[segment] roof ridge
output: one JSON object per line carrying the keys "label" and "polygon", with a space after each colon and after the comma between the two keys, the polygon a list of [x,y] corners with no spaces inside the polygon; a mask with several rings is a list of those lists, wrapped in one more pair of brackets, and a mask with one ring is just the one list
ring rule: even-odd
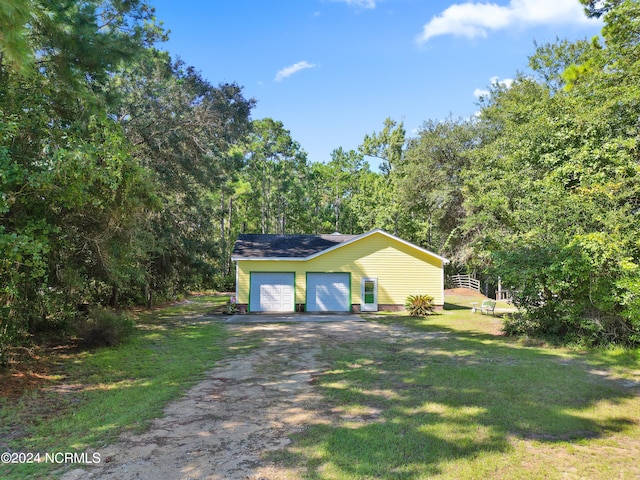
{"label": "roof ridge", "polygon": [[327,236],[331,237],[348,236],[358,236],[359,234],[326,233],[316,234],[301,234],[297,233],[291,234],[274,234],[252,233],[244,233],[238,235],[269,236]]}
{"label": "roof ridge", "polygon": [[281,258],[305,258],[349,241],[358,236],[354,234],[342,234],[338,235],[332,234],[239,234],[231,256]]}

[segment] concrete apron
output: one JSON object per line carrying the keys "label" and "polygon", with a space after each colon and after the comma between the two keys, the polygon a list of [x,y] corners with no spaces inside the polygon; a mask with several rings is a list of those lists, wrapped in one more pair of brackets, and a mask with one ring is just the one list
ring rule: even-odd
{"label": "concrete apron", "polygon": [[357,314],[343,313],[252,313],[248,314],[236,314],[225,320],[225,323],[288,323],[311,322],[323,322],[366,321]]}

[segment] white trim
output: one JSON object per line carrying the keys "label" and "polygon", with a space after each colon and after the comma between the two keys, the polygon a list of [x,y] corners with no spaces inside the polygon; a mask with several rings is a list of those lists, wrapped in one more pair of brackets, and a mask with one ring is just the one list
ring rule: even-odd
{"label": "white trim", "polygon": [[[378,277],[361,277],[361,312],[373,312],[378,311]],[[374,282],[374,302],[370,304],[365,303],[365,282]],[[366,308],[368,304],[371,308]]]}
{"label": "white trim", "polygon": [[450,263],[449,260],[432,252],[379,229],[375,229],[355,237],[349,240],[306,257],[250,257],[232,256],[233,261],[243,260],[260,261],[280,261],[284,260],[291,261],[307,261],[315,258],[360,240],[376,233],[380,233],[405,245],[413,248],[423,253],[431,256],[442,261],[444,265]]}
{"label": "white trim", "polygon": [[280,261],[284,260],[289,261],[306,261],[311,257],[247,257],[233,256],[231,261],[242,261],[246,260],[257,261]]}
{"label": "white trim", "polygon": [[442,268],[441,271],[441,288],[442,302],[444,308],[445,300],[444,290],[445,280],[445,275],[444,268]]}
{"label": "white trim", "polygon": [[239,284],[239,266],[237,260],[235,263],[235,292],[236,304],[240,303],[239,302],[238,292]]}

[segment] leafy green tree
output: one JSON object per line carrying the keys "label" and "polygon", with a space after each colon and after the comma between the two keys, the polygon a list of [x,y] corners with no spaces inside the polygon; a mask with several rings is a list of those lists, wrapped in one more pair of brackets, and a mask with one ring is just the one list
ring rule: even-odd
{"label": "leafy green tree", "polygon": [[[392,232],[398,235],[407,228],[408,218],[400,205],[398,191],[398,183],[401,172],[400,168],[404,163],[406,140],[406,132],[403,124],[388,118],[384,122],[384,129],[380,132],[365,136],[360,149],[361,153],[381,160],[380,169],[386,180],[378,185],[376,192],[380,199],[384,199],[388,201],[379,204],[375,226]],[[361,203],[366,204],[367,200],[363,198]],[[389,192],[383,192],[381,188],[386,188]]]}
{"label": "leafy green tree", "polygon": [[[548,87],[552,93],[556,92],[566,87],[568,71],[572,65],[579,65],[583,63],[588,56],[591,49],[600,47],[597,39],[590,43],[584,40],[573,41],[556,39],[555,43],[547,43],[539,46],[535,41],[536,50],[534,54],[529,57],[529,65],[535,75],[536,79],[540,81]],[[581,68],[583,71],[586,67]]]}
{"label": "leafy green tree", "polygon": [[103,88],[115,71],[162,36],[149,6],[143,2],[57,0],[53,2],[5,2],[0,9],[4,27],[0,42],[0,275],[1,292],[0,343],[5,346],[10,335],[16,340],[24,329],[46,327],[74,313],[76,303],[88,296],[97,300],[103,298],[101,288],[111,289],[131,276],[130,261],[136,262],[140,251],[136,248],[139,230],[134,218],[153,201],[146,175],[128,153],[129,148],[121,130],[107,115],[105,107],[110,101]]}
{"label": "leafy green tree", "polygon": [[247,149],[245,175],[257,194],[250,197],[250,209],[259,220],[253,228],[261,233],[282,233],[296,231],[304,227],[303,215],[299,206],[306,197],[304,181],[307,174],[307,166],[306,153],[285,128],[282,122],[266,118],[254,121]]}
{"label": "leafy green tree", "polygon": [[33,52],[30,47],[27,37],[28,30],[27,25],[32,14],[32,7],[31,3],[23,0],[6,0],[0,4],[0,25],[2,28],[0,31],[0,64],[9,64],[18,72],[25,74],[32,68]]}
{"label": "leafy green tree", "polygon": [[310,165],[309,172],[306,181],[311,215],[308,232],[313,234],[328,233],[335,231],[335,212],[332,207],[332,187],[334,184],[331,177],[332,173],[332,168],[325,163],[315,162]]}
{"label": "leafy green tree", "polygon": [[382,131],[378,133],[366,134],[360,149],[364,155],[373,157],[381,160],[380,170],[385,174],[389,175],[393,169],[399,167],[403,160],[406,137],[406,132],[402,122],[398,123],[390,118],[384,120],[384,127]]}
{"label": "leafy green tree", "polygon": [[133,151],[140,164],[152,173],[163,207],[149,215],[147,225],[154,239],[149,251],[144,288],[148,303],[152,292],[171,297],[185,290],[201,288],[214,288],[218,279],[228,273],[229,231],[226,220],[229,210],[227,201],[232,195],[232,185],[242,164],[242,157],[238,148],[244,141],[250,127],[249,115],[255,101],[242,97],[242,89],[234,84],[212,85],[192,68],[179,61],[173,63],[166,53],[150,50],[139,62],[113,79],[112,86],[114,96],[119,96],[119,107],[113,112],[134,147]]}
{"label": "leafy green tree", "polygon": [[470,168],[470,153],[476,146],[478,142],[474,120],[450,119],[443,121],[429,121],[424,123],[417,136],[409,140],[405,157],[398,183],[402,207],[411,214],[416,229],[413,240],[431,249],[441,252],[454,260],[463,250],[460,245],[464,240],[460,232],[460,226],[464,223],[465,212],[463,206],[463,188],[465,180],[464,172]]}
{"label": "leafy green tree", "polygon": [[608,12],[612,9],[624,2],[624,0],[579,0],[585,7],[585,12],[589,17],[593,17],[598,18]]}
{"label": "leafy green tree", "polygon": [[362,179],[362,174],[370,169],[362,154],[353,150],[348,151],[338,148],[332,152],[331,159],[327,164],[325,170],[325,179],[328,189],[326,201],[333,214],[333,226],[332,231],[340,232],[361,233],[358,224],[358,212],[353,208],[352,201],[353,197],[361,193]]}
{"label": "leafy green tree", "polygon": [[[577,62],[586,67],[578,71],[569,64],[562,77],[570,87],[561,89],[520,76],[510,88],[494,91],[480,114],[481,146],[474,151],[473,160],[465,186],[466,234],[472,239],[473,257],[477,263],[490,266],[518,291],[516,301],[525,311],[528,324],[538,332],[589,343],[621,342],[637,344],[640,340],[640,319],[637,315],[637,287],[639,283],[638,212],[640,186],[637,125],[638,91],[636,87],[638,39],[628,32],[639,31],[640,9],[636,2],[618,2],[608,5],[603,32],[604,46],[578,47]],[[537,58],[548,57],[543,66],[555,65],[553,70],[577,57],[567,56],[567,44],[560,43],[556,51],[550,45],[537,52]]]}
{"label": "leafy green tree", "polygon": [[360,184],[358,190],[351,199],[351,208],[358,226],[357,232],[365,232],[377,228],[396,233],[411,240],[411,238],[398,231],[399,225],[399,202],[395,189],[390,187],[389,180],[387,176],[377,172],[366,171],[360,177]]}

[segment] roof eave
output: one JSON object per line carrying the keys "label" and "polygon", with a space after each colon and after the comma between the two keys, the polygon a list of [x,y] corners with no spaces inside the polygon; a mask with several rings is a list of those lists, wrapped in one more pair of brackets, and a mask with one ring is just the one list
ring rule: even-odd
{"label": "roof eave", "polygon": [[449,260],[428,250],[411,243],[396,236],[388,233],[383,230],[378,228],[359,235],[351,239],[311,255],[304,257],[249,257],[233,256],[231,257],[232,261],[244,260],[275,261],[281,260],[298,261],[305,261],[310,260],[367,237],[375,233],[380,233],[384,235],[419,251],[440,260],[445,264],[450,264]]}
{"label": "roof eave", "polygon": [[230,260],[235,261],[247,260],[256,261],[274,261],[279,260],[300,261],[305,261],[310,257],[250,257],[236,256],[232,256]]}
{"label": "roof eave", "polygon": [[329,252],[367,237],[375,233],[380,233],[386,236],[428,255],[432,256],[440,260],[445,264],[451,263],[450,261],[444,257],[409,242],[387,232],[379,228],[377,228],[367,232],[366,232],[340,244],[334,246],[310,256],[305,259],[309,260]]}

